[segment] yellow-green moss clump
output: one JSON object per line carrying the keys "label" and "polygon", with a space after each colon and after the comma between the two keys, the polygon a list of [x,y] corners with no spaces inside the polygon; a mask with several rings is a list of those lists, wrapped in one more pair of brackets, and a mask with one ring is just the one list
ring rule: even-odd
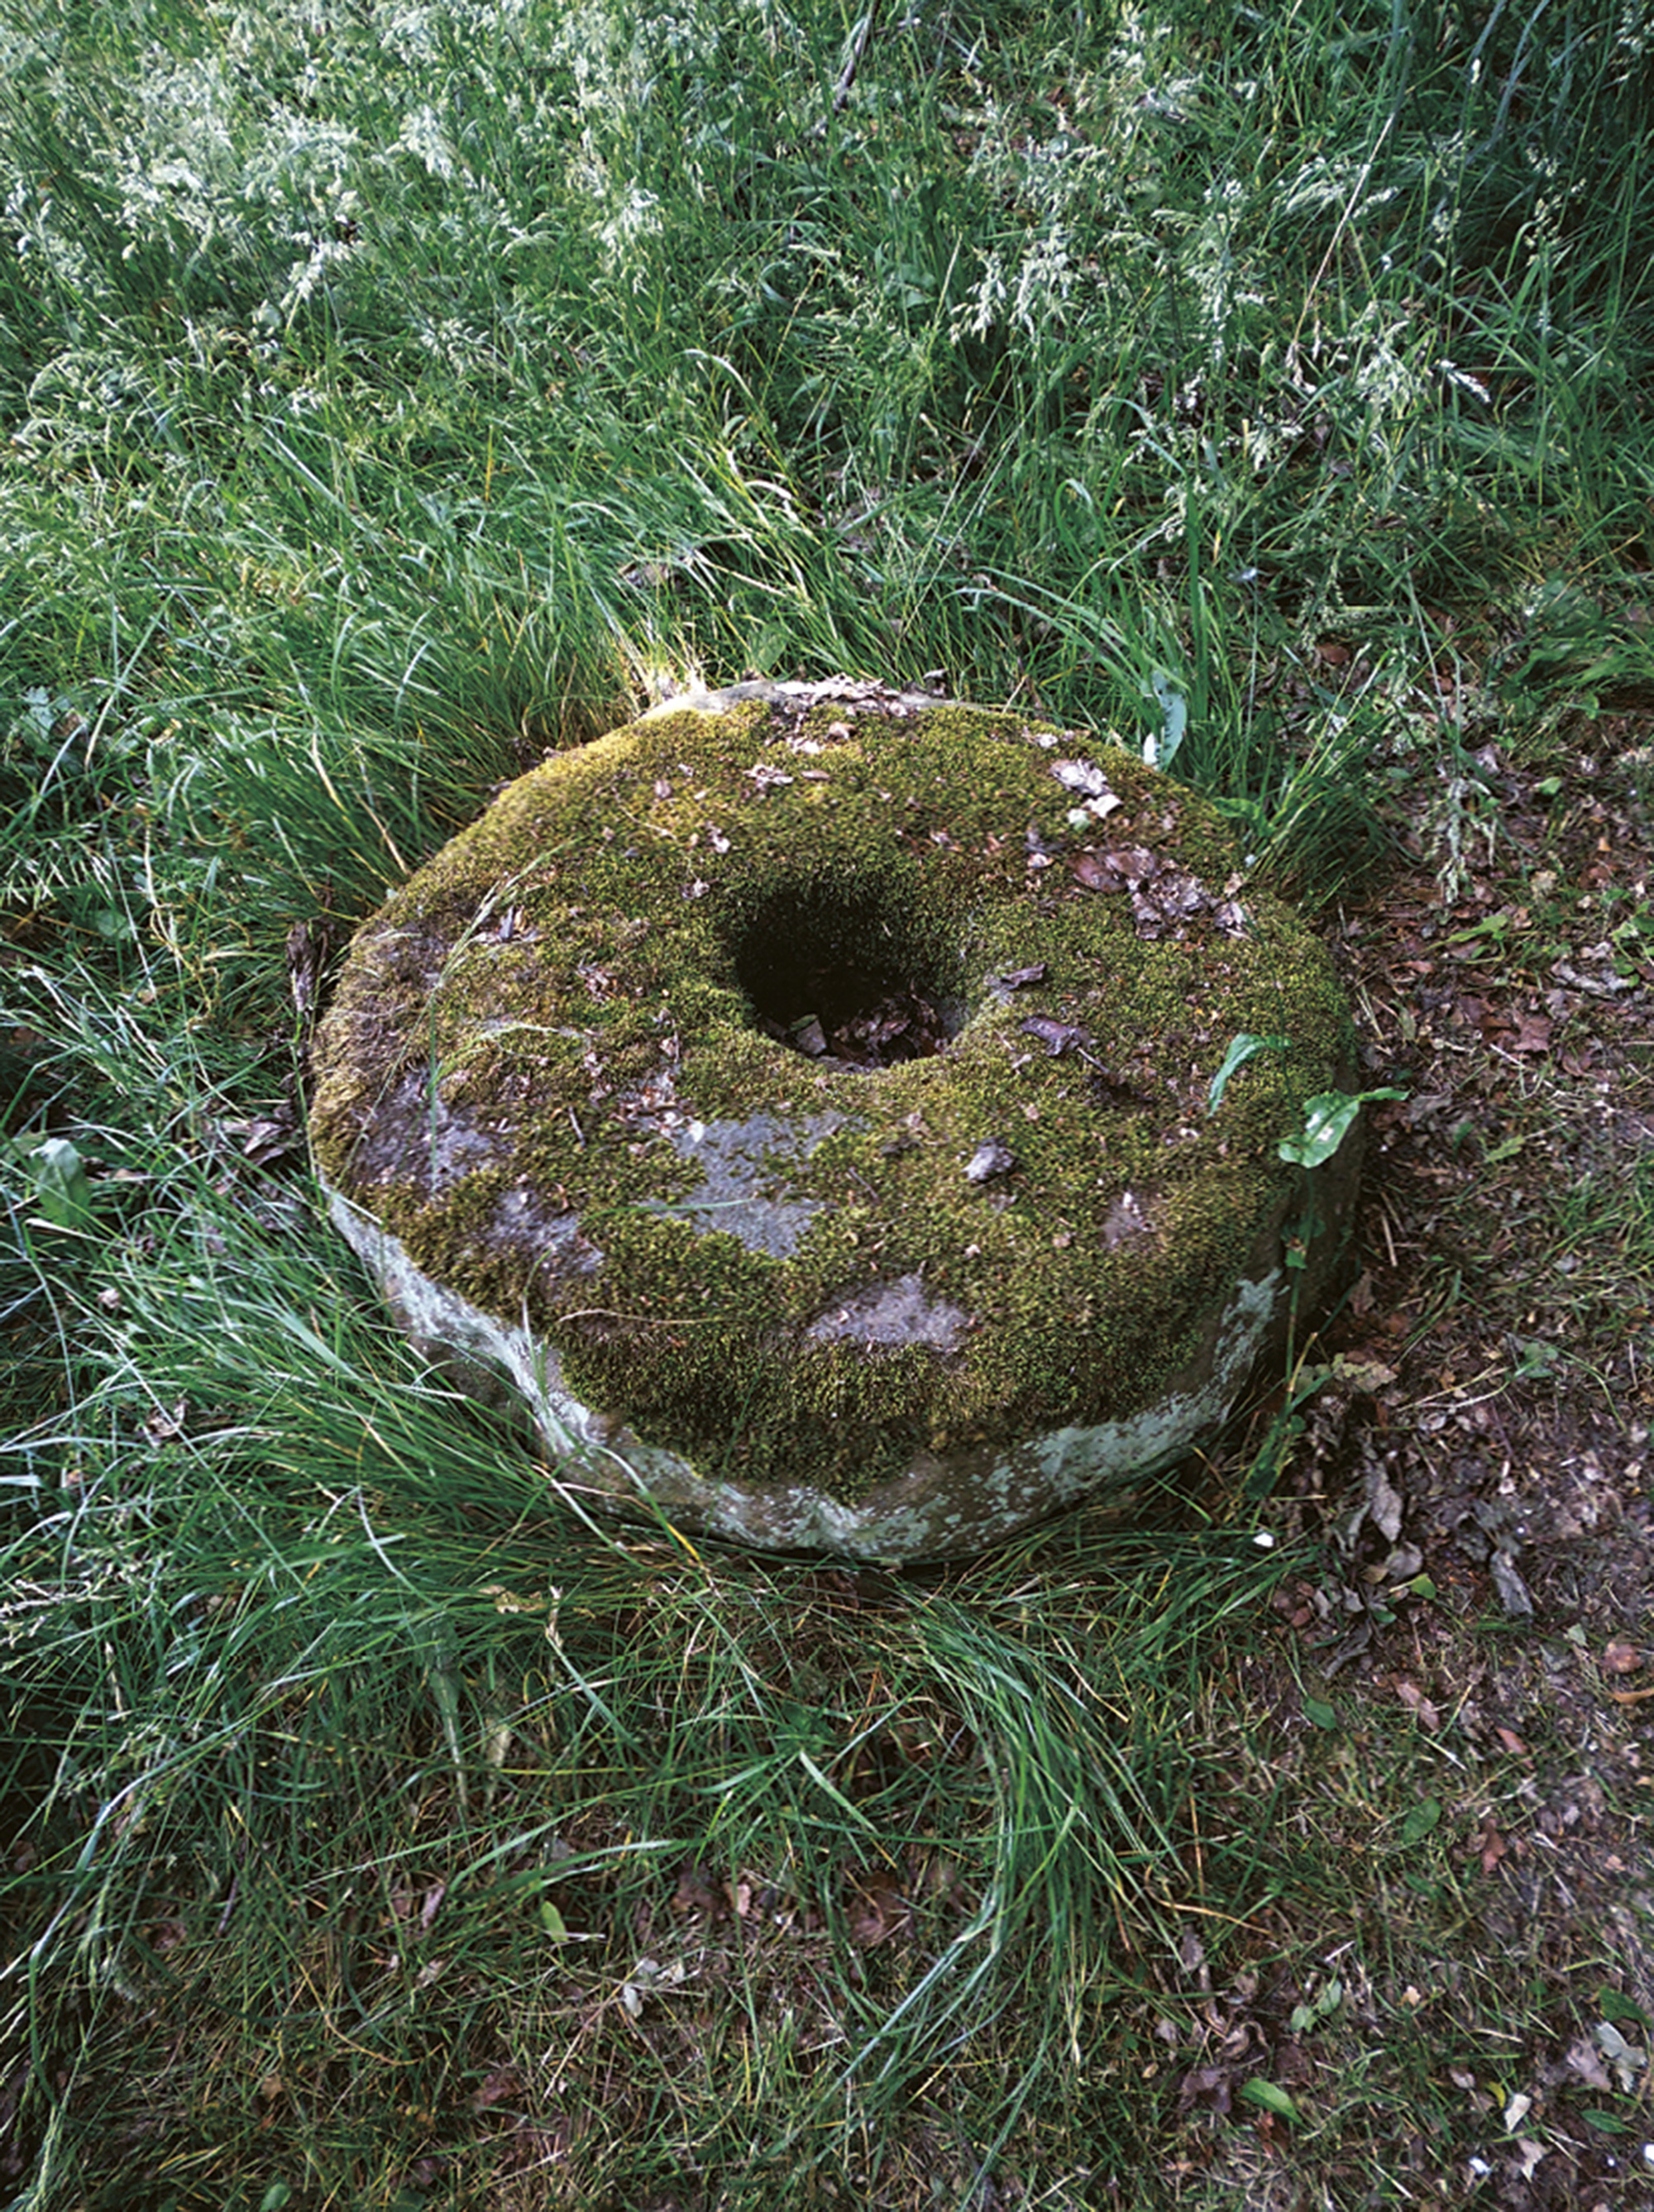
{"label": "yellow-green moss clump", "polygon": [[[1189,1364],[1290,1187],[1276,1147],[1349,1062],[1348,1018],[1324,950],[1289,908],[1240,881],[1237,854],[1216,811],[1116,746],[1002,713],[757,698],[718,711],[662,712],[523,776],[361,930],[317,1045],[313,1146],[341,1219],[371,1219],[423,1274],[542,1347],[574,1401],[715,1483],[813,1489],[845,1502],[953,1453],[983,1466],[1033,1437],[1131,1419]],[[1246,1062],[1209,1113],[1211,1079],[1238,1032],[1287,1040]]]}

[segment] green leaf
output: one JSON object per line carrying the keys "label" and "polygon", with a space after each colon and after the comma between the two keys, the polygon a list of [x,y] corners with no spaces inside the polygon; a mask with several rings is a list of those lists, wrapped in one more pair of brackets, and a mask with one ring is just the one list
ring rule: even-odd
{"label": "green leaf", "polygon": [[1519,1358],[1512,1371],[1514,1380],[1552,1380],[1557,1376],[1560,1364],[1560,1355],[1554,1346],[1541,1340],[1521,1341],[1518,1346]]}
{"label": "green leaf", "polygon": [[1278,1149],[1282,1160],[1313,1169],[1335,1155],[1359,1115],[1361,1101],[1357,1096],[1338,1092],[1317,1095],[1307,1103],[1304,1111],[1304,1129],[1302,1138],[1283,1139]]}
{"label": "green leaf", "polygon": [[1291,2032],[1295,2034],[1306,2033],[1336,2012],[1342,2002],[1344,1990],[1341,1980],[1335,1977],[1309,2002],[1297,2004],[1290,2017]]}
{"label": "green leaf", "polygon": [[1302,1700],[1303,1709],[1307,1718],[1317,1727],[1324,1730],[1335,1730],[1339,1725],[1336,1710],[1331,1704],[1304,1694]]}
{"label": "green leaf", "polygon": [[1289,1048],[1289,1039],[1242,1031],[1232,1039],[1219,1066],[1212,1079],[1208,1092],[1207,1115],[1214,1114],[1221,1103],[1229,1079],[1250,1060],[1266,1050],[1284,1051]]}
{"label": "green leaf", "polygon": [[70,1231],[85,1231],[92,1226],[93,1211],[90,1185],[82,1157],[71,1141],[63,1138],[48,1138],[36,1147],[27,1161],[41,1214],[52,1226]]}
{"label": "green leaf", "polygon": [[1608,2021],[1630,2021],[1645,2027],[1649,2025],[1648,2015],[1636,2002],[1616,1990],[1603,1984],[1596,1993],[1596,2003],[1602,2016]]}
{"label": "green leaf", "polygon": [[1168,769],[1182,742],[1188,726],[1188,702],[1183,694],[1176,689],[1166,672],[1156,670],[1151,678],[1151,687],[1163,714],[1163,730],[1157,744],[1153,740],[1144,750],[1150,764]]}
{"label": "green leaf", "polygon": [[1278,1154],[1285,1161],[1313,1170],[1335,1155],[1358,1116],[1362,1105],[1374,1100],[1403,1097],[1405,1092],[1387,1087],[1356,1094],[1333,1091],[1317,1095],[1305,1103],[1303,1137],[1282,1139]]}
{"label": "green leaf", "polygon": [[1260,2077],[1255,2077],[1243,2085],[1238,2094],[1245,2100],[1291,2121],[1297,2122],[1300,2117],[1298,2108],[1290,2095],[1274,2083]]}
{"label": "green leaf", "polygon": [[1600,2109],[1586,2108],[1581,2115],[1585,2123],[1598,2131],[1609,2134],[1624,2134],[1631,2132],[1629,2124],[1616,2115]]}
{"label": "green leaf", "polygon": [[553,1942],[566,1941],[569,1932],[562,1917],[557,1906],[548,1899],[542,1899],[539,1907],[539,1916],[544,1930]]}
{"label": "green leaf", "polygon": [[1443,1808],[1440,1800],[1434,1796],[1426,1796],[1418,1802],[1407,1815],[1402,1828],[1402,1846],[1410,1847],[1417,1844],[1435,1829],[1441,1819]]}

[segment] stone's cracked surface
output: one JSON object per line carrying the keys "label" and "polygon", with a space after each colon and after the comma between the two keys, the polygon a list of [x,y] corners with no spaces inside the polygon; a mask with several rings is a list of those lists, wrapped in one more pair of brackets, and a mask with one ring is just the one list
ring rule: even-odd
{"label": "stone's cracked surface", "polygon": [[[360,931],[317,1044],[313,1139],[335,1218],[415,1339],[476,1392],[523,1407],[558,1455],[557,1480],[603,1503],[649,1502],[689,1522],[755,1544],[897,1559],[970,1552],[1089,1492],[1122,1501],[1224,1417],[1288,1313],[1284,1245],[1310,1194],[1276,1148],[1349,1065],[1349,1019],[1324,951],[1290,910],[1248,885],[1221,820],[1197,797],[1086,734],[840,680],[681,701],[520,779]],[[922,1057],[860,1066],[794,1051],[774,1024],[812,1018],[834,991],[833,1020],[875,1022],[888,1004],[949,1011]],[[1347,1217],[1358,1150],[1353,1143],[1312,1180],[1323,1223],[1297,1284],[1311,1296]],[[1243,1030],[1292,1039],[1235,1073],[1214,1115],[1205,1093],[1232,1036]]]}

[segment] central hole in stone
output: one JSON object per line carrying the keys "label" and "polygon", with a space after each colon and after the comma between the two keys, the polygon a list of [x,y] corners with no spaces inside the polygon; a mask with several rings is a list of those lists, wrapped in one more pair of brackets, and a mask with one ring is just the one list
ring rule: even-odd
{"label": "central hole in stone", "polygon": [[734,953],[737,975],[758,1029],[808,1058],[873,1070],[938,1054],[961,1026],[961,1011],[934,987],[909,930],[873,905],[806,892],[773,899],[751,921]]}

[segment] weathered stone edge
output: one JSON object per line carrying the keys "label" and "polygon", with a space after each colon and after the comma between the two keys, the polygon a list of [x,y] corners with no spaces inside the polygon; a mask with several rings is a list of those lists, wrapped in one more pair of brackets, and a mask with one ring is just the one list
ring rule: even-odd
{"label": "weathered stone edge", "polygon": [[[744,1487],[701,1474],[678,1454],[648,1443],[623,1425],[582,1404],[566,1387],[556,1349],[423,1275],[399,1241],[341,1193],[323,1183],[332,1223],[367,1267],[416,1347],[469,1396],[510,1411],[515,1399],[560,1464],[551,1484],[573,1499],[606,1510],[681,1517],[688,1527],[760,1549],[824,1551],[857,1559],[902,1564],[974,1554],[1086,1496],[1126,1511],[1146,1482],[1226,1419],[1260,1358],[1283,1342],[1292,1305],[1282,1260],[1282,1233],[1304,1193],[1287,1193],[1262,1226],[1228,1299],[1207,1321],[1200,1352],[1171,1379],[1153,1406],[1124,1420],[1055,1430],[1018,1445],[947,1455],[919,1453],[907,1471],[848,1504],[812,1486]],[[1304,1270],[1302,1305],[1321,1289],[1341,1250],[1357,1177],[1359,1143],[1354,1135],[1311,1180],[1324,1224],[1312,1265]]]}

